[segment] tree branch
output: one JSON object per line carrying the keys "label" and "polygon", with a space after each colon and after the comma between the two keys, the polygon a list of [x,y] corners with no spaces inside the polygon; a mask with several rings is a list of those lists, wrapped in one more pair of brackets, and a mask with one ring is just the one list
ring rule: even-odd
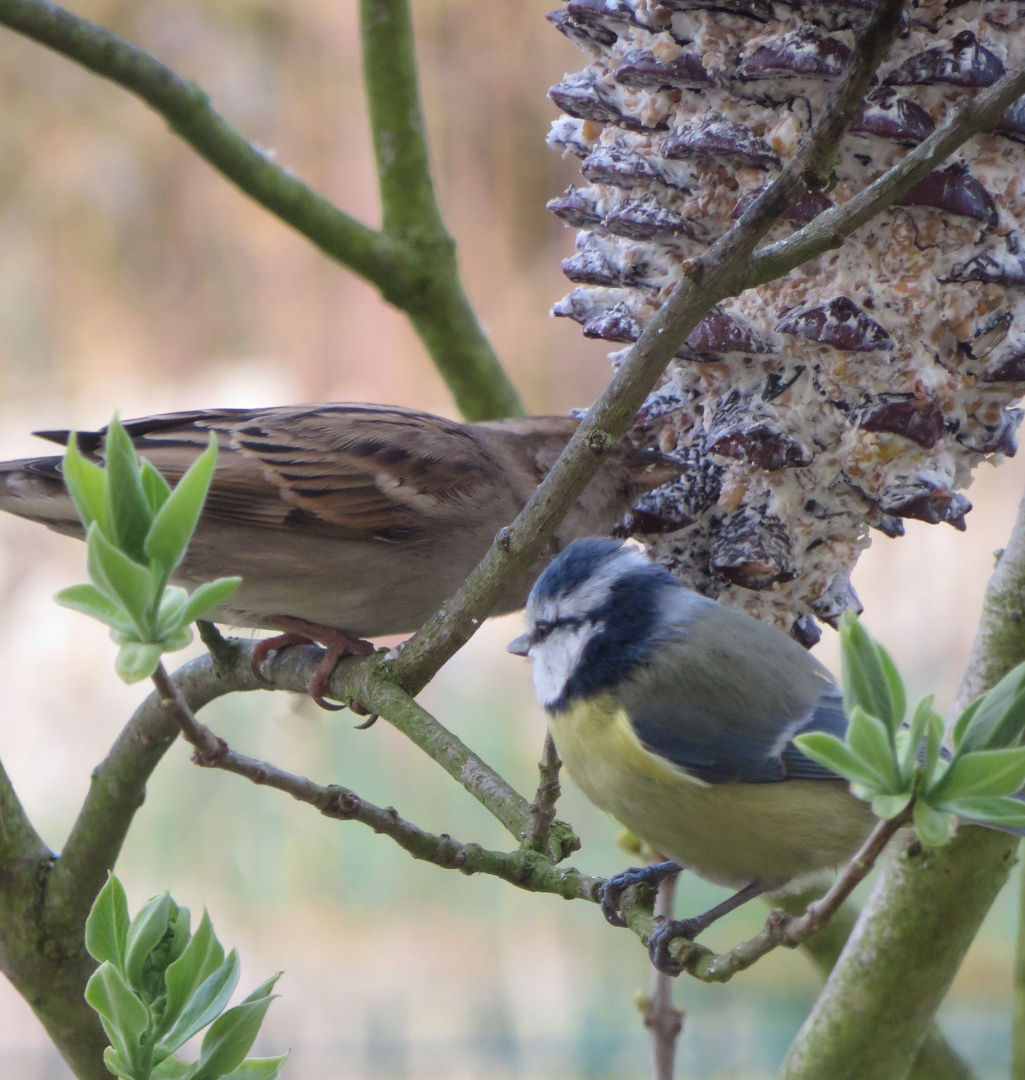
{"label": "tree branch", "polygon": [[[538,764],[539,774],[539,783],[534,800],[529,806],[529,826],[527,834],[523,841],[523,847],[537,851],[546,851],[556,816],[556,804],[561,794],[560,773],[562,764],[550,732],[546,732],[541,759]],[[575,847],[580,846],[578,839]]]}
{"label": "tree branch", "polygon": [[807,225],[787,238],[757,250],[752,257],[752,274],[746,288],[772,281],[805,262],[829,250],[840,247],[846,238],[928,175],[970,137],[996,126],[1008,106],[1025,93],[1025,65],[1020,65],[973,99],[952,110],[936,130],[877,180],[841,205],[821,213]]}
{"label": "tree branch", "polygon": [[[673,1000],[673,982],[671,976],[657,969],[653,969],[651,998],[645,1000],[643,1007],[643,1021],[650,1034],[652,1054],[653,1080],[673,1080],[675,1055],[678,1038],[683,1028],[684,1010],[675,1006]],[[680,874],[672,874],[663,880],[658,889],[653,915],[657,918],[673,918],[675,892]]]}
{"label": "tree branch", "polygon": [[[973,1072],[947,1041],[937,1023],[933,1021],[906,1080],[977,1080]],[[803,942],[802,946],[824,978],[828,976],[840,955],[858,919],[859,912],[848,902],[835,914],[828,924]],[[820,888],[796,894],[789,894],[769,899],[792,916],[798,916],[823,893]]]}
{"label": "tree branch", "polygon": [[410,295],[403,306],[465,417],[472,420],[523,414],[524,408],[500,364],[466,297],[458,270],[455,243],[445,228],[432,183],[424,117],[419,96],[416,56],[409,0],[360,0],[360,16],[364,82],[366,87],[381,201],[384,234],[400,238],[414,251],[418,262],[426,271],[418,295]]}
{"label": "tree branch", "polygon": [[[949,844],[939,849],[923,849],[912,840],[896,845],[860,919],[813,1010],[787,1055],[782,1074],[788,1080],[815,1080],[823,1075],[840,1080],[889,1080],[906,1074],[934,1015],[984,917],[1010,872],[1018,842],[1017,838],[983,828],[963,827]],[[1025,658],[1025,634],[1022,630],[1022,598],[1025,594],[1025,503],[1023,499],[1010,539],[989,582],[977,637],[958,696],[957,711]],[[856,1012],[848,1007],[853,998],[865,1004]]]}
{"label": "tree branch", "polygon": [[0,896],[5,891],[20,866],[50,858],[52,854],[32,825],[1,762],[0,763]]}
{"label": "tree branch", "polygon": [[360,27],[363,58],[363,75],[367,96],[382,207],[384,233],[404,238],[415,236],[448,238],[437,202],[431,178],[425,122],[419,96],[417,66],[409,0],[360,0]]}
{"label": "tree branch", "polygon": [[286,772],[269,763],[236,752],[195,717],[180,689],[161,664],[153,676],[161,710],[178,725],[184,737],[194,748],[193,761],[200,766],[227,771],[288,794],[299,801],[313,806],[326,816],[342,820],[356,820],[391,838],[415,858],[469,875],[482,873],[501,878],[528,891],[553,893],[567,899],[588,899],[595,902],[604,879],[589,877],[572,868],[556,868],[547,856],[522,849],[509,853],[488,850],[475,843],[463,844],[446,834],[434,835],[402,819],[393,807],[380,808],[356,795],[352,790],[336,785],[322,786],[306,778]]}
{"label": "tree branch", "polygon": [[[532,822],[530,804],[476,754],[400,688],[382,676],[377,668],[356,662],[353,667],[356,677],[346,683],[352,690],[344,700],[355,700],[396,727],[452,776],[522,843],[529,834]],[[579,841],[569,826],[560,822],[554,822],[547,845],[548,852],[556,862],[579,847]],[[353,662],[349,661],[339,666],[346,668]]]}
{"label": "tree branch", "polygon": [[[0,24],[37,41],[133,93],[166,119],[171,129],[232,183],[327,254],[377,287],[385,299],[408,315],[466,418],[479,419],[523,413],[522,405],[475,318],[458,278],[453,241],[445,232],[433,200],[425,150],[411,154],[409,132],[397,132],[395,147],[402,151],[382,188],[388,220],[394,222],[399,183],[416,181],[414,191],[431,193],[428,201],[418,196],[402,240],[389,230],[377,232],[348,215],[244,138],[213,108],[205,91],[148,53],[105,28],[44,0],[0,0]],[[397,13],[398,41],[406,51],[400,66],[402,77],[394,90],[372,89],[372,107],[380,111],[384,100],[401,106],[416,89],[411,33],[402,33],[404,0],[371,3],[367,6]],[[384,75],[381,47],[369,51],[378,58],[371,81],[379,84]],[[415,126],[414,116],[407,114],[407,130]],[[418,235],[423,224],[438,228]],[[381,153],[380,131],[374,147]]]}

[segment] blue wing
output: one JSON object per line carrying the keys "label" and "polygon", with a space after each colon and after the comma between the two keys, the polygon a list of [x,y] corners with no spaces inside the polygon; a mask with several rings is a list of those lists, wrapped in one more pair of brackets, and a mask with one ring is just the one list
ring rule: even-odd
{"label": "blue wing", "polygon": [[731,782],[756,783],[777,782],[791,779],[836,780],[836,774],[805,756],[791,741],[795,735],[820,730],[844,739],[847,725],[841,694],[835,686],[826,690],[804,718],[781,727],[780,738],[776,743],[723,730],[715,731],[715,725],[707,716],[695,725],[696,715],[682,703],[678,703],[670,723],[663,710],[627,709],[632,725],[643,746],[701,780],[713,784]]}
{"label": "blue wing", "polygon": [[620,700],[642,745],[705,783],[770,783],[793,779],[836,780],[836,775],[803,755],[791,741],[798,734],[820,730],[844,738],[847,728],[841,691],[827,671],[802,648],[782,633],[737,612],[713,605],[699,622],[692,618],[680,634],[663,641],[617,690]]}

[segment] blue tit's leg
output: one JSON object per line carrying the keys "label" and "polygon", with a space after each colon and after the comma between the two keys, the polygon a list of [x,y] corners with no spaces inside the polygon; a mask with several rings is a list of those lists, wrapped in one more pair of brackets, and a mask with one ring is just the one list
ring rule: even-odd
{"label": "blue tit's leg", "polygon": [[660,971],[674,977],[680,974],[682,967],[670,953],[668,947],[673,938],[684,937],[691,941],[718,919],[767,891],[767,886],[756,880],[714,907],[697,916],[682,920],[664,919],[656,926],[647,943],[652,963]]}
{"label": "blue tit's leg", "polygon": [[610,878],[602,888],[599,896],[602,913],[611,925],[619,927],[627,927],[626,923],[619,911],[619,905],[623,892],[630,887],[644,884],[657,889],[663,880],[680,872],[682,868],[674,862],[668,861],[641,867],[628,869]]}

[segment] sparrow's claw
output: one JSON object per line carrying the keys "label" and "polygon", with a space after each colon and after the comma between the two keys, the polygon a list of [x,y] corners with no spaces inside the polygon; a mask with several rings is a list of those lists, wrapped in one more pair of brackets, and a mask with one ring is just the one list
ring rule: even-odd
{"label": "sparrow's claw", "polygon": [[322,708],[329,711],[340,711],[346,705],[329,703],[326,699],[330,677],[339,661],[351,656],[369,656],[375,651],[372,643],[358,638],[336,628],[322,625],[293,617],[282,616],[266,620],[267,624],[283,630],[283,634],[258,642],[253,651],[252,662],[254,674],[264,683],[269,682],[258,668],[270,652],[294,644],[322,644],[326,650],[325,655],[312,675],[307,688],[307,694]]}
{"label": "sparrow's claw", "polygon": [[682,970],[682,965],[668,950],[673,939],[682,938],[693,940],[706,926],[699,917],[681,920],[665,919],[658,921],[648,940],[647,945],[651,961],[657,970],[672,977],[678,976]]}
{"label": "sparrow's claw", "polygon": [[251,657],[251,666],[253,673],[258,680],[265,685],[269,686],[273,683],[262,673],[262,665],[272,652],[297,644],[307,645],[315,643],[310,637],[295,633],[283,633],[272,637],[259,640],[254,645]]}
{"label": "sparrow's claw", "polygon": [[372,713],[360,703],[354,699],[349,700],[348,707],[354,714],[367,717],[365,721],[359,724],[355,725],[354,730],[366,730],[373,726],[379,718],[378,714]]}
{"label": "sparrow's claw", "polygon": [[627,924],[619,909],[623,892],[632,886],[645,884],[655,888],[665,879],[680,872],[681,867],[674,862],[669,861],[641,867],[630,868],[610,878],[601,889],[599,900],[602,913],[611,925],[626,928]]}

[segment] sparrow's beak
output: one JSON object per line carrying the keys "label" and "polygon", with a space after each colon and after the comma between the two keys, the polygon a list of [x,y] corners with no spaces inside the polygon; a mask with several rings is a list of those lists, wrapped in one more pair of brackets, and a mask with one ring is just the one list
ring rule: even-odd
{"label": "sparrow's beak", "polygon": [[507,651],[512,654],[527,657],[529,653],[530,648],[533,643],[530,633],[524,633],[508,644]]}

